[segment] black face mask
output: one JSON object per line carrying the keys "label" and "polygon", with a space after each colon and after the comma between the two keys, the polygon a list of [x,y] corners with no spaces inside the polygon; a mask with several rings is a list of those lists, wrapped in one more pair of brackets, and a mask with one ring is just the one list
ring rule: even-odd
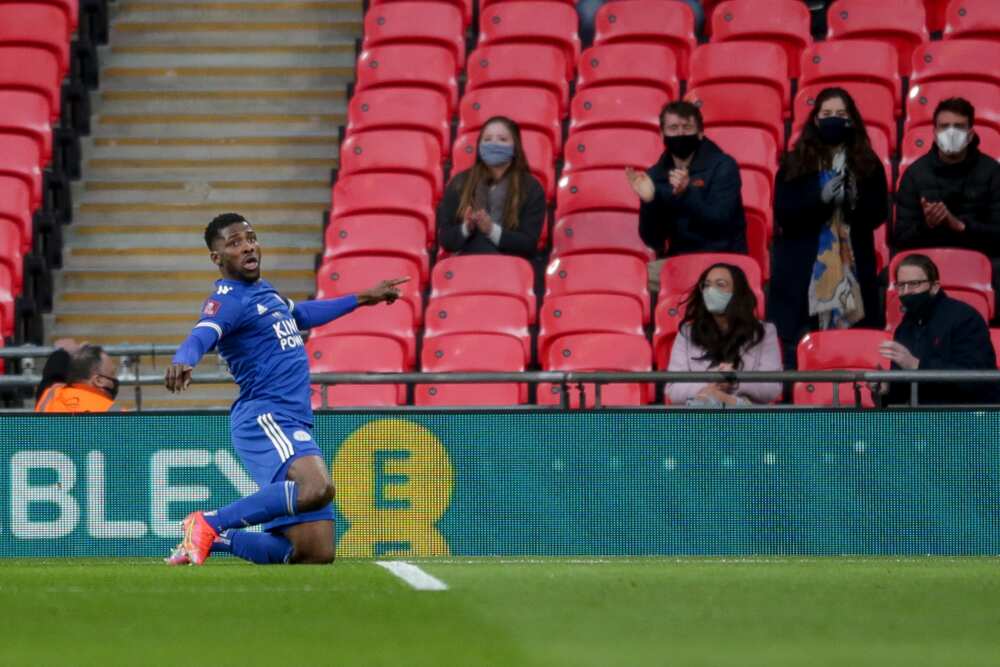
{"label": "black face mask", "polygon": [[110,377],[110,376],[102,375],[98,376],[111,382],[111,387],[99,387],[103,390],[107,392],[112,400],[115,400],[117,396],[119,391],[120,383],[119,379]]}
{"label": "black face mask", "polygon": [[690,135],[664,136],[664,145],[672,156],[682,159],[686,159],[692,155],[699,147],[702,140],[696,133]]}
{"label": "black face mask", "polygon": [[826,117],[818,120],[818,131],[821,139],[826,145],[836,146],[844,144],[850,141],[854,133],[854,128],[848,119],[839,117]]}
{"label": "black face mask", "polygon": [[905,316],[912,317],[918,317],[926,313],[932,299],[932,295],[929,290],[924,292],[901,295],[900,300],[905,312]]}

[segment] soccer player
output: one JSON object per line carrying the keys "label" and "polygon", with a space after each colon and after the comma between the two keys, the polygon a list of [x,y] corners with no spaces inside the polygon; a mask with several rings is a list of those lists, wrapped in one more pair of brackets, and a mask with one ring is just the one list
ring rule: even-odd
{"label": "soccer player", "polygon": [[[184,538],[166,561],[171,564],[202,564],[212,552],[227,552],[255,563],[331,563],[335,556],[333,500],[334,488],[319,448],[312,438],[309,367],[300,331],[322,325],[363,306],[393,302],[401,295],[396,287],[407,281],[407,277],[383,281],[370,290],[336,299],[298,303],[280,296],[275,288],[261,278],[261,249],[253,226],[242,216],[230,212],[213,218],[205,230],[205,242],[222,276],[203,305],[200,319],[176,353],[165,375],[165,386],[172,392],[185,391],[191,382],[192,371],[204,354],[217,347],[241,390],[231,410],[231,434],[238,457],[260,488],[258,492],[213,511],[191,513],[183,520]],[[265,532],[248,532],[242,528],[262,524]]]}

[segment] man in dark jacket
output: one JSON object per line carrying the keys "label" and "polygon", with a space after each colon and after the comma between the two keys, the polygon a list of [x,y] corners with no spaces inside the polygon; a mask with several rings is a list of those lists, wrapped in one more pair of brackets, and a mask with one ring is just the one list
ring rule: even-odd
{"label": "man in dark jacket", "polygon": [[644,242],[662,257],[701,252],[747,253],[746,224],[741,193],[741,180],[737,162],[704,136],[703,120],[700,110],[692,103],[680,101],[667,104],[661,112],[660,123],[666,149],[657,163],[644,172],[626,168],[626,175],[632,188],[640,198],[639,233]]}
{"label": "man in dark jacket", "polygon": [[[975,309],[963,302],[949,297],[940,289],[938,267],[926,255],[912,254],[903,259],[897,268],[894,282],[905,311],[904,318],[895,331],[893,341],[881,343],[880,354],[892,362],[892,369],[918,370],[994,370],[998,367],[987,324]],[[918,390],[919,404],[1000,404],[1000,387],[994,382],[920,383]],[[909,404],[910,383],[892,383],[885,401],[890,404]]]}
{"label": "man in dark jacket", "polygon": [[974,107],[963,98],[950,98],[941,101],[935,109],[935,144],[927,153],[912,164],[904,174],[898,191],[894,242],[896,250],[932,247],[956,247],[977,250],[989,256],[993,263],[994,290],[1000,292],[1000,166],[994,156],[984,155],[979,149],[979,139],[974,130]]}

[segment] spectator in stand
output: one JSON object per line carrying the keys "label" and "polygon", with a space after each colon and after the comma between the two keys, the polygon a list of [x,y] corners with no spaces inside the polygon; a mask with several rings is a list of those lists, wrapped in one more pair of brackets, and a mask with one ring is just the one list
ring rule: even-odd
{"label": "spectator in stand", "polygon": [[[644,172],[626,168],[626,176],[632,188],[640,198],[639,231],[642,240],[662,257],[701,252],[747,253],[746,223],[742,201],[740,172],[736,161],[704,136],[703,119],[699,108],[688,101],[669,102],[661,111],[660,122],[665,149],[658,162]],[[650,264],[649,289],[658,292],[662,260]]]}
{"label": "spectator in stand", "polygon": [[935,143],[927,153],[912,164],[903,175],[897,195],[896,219],[893,240],[894,250],[936,247],[953,247],[973,249],[987,254],[992,260],[994,290],[1000,294],[1000,166],[994,156],[985,155],[979,149],[979,139],[974,130],[974,107],[964,98],[951,98],[940,101],[934,112]]}
{"label": "spectator in stand", "polygon": [[[892,370],[995,370],[997,366],[987,324],[975,309],[962,301],[948,297],[940,287],[938,268],[930,258],[921,254],[910,254],[899,263],[894,280],[904,311],[904,318],[894,332],[893,341],[881,343],[880,354],[892,362]],[[992,382],[919,383],[918,398],[920,404],[1000,404],[1000,386]],[[888,404],[909,404],[910,383],[893,383],[888,388],[882,387]]]}
{"label": "spectator in stand", "polygon": [[[735,265],[717,263],[704,271],[686,301],[686,310],[679,332],[674,341],[668,371],[704,371],[709,370],[778,371],[782,369],[777,333],[773,325],[759,321],[756,316],[757,300],[743,271]],[[688,383],[667,384],[666,390],[670,403],[707,406],[764,404],[773,402],[781,395],[781,383],[739,383],[721,382],[708,384]]]}
{"label": "spectator in stand", "polygon": [[51,384],[41,395],[35,407],[35,412],[64,413],[95,412],[105,412],[113,410],[119,387],[116,368],[112,358],[98,345],[85,344],[71,353],[65,381]]}
{"label": "spectator in stand", "polygon": [[886,220],[889,211],[885,172],[871,145],[862,119],[851,96],[841,88],[825,88],[820,94],[791,152],[786,155],[776,178],[775,201],[775,233],[772,276],[768,300],[769,320],[775,323],[783,348],[785,367],[796,368],[795,349],[802,335],[811,330],[862,326],[880,328],[884,318],[879,298],[873,231]]}
{"label": "spectator in stand", "polygon": [[477,155],[475,163],[470,169],[456,175],[449,183],[437,210],[438,239],[443,249],[453,254],[507,254],[518,255],[530,260],[534,257],[545,220],[546,206],[544,189],[531,173],[522,145],[519,126],[507,117],[496,116],[488,120],[481,130],[477,142]]}

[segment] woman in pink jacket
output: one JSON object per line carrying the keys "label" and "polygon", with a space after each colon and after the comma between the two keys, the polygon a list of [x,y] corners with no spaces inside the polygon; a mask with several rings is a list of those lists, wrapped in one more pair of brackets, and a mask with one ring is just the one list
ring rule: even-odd
{"label": "woman in pink jacket", "polygon": [[[668,371],[742,370],[747,371],[780,371],[782,367],[776,328],[772,325],[756,318],[757,299],[740,267],[719,262],[705,270],[686,301],[686,312],[672,349]],[[667,397],[672,404],[704,405],[709,406],[762,404],[771,403],[780,397],[781,383],[719,383],[673,383],[666,386]]]}

